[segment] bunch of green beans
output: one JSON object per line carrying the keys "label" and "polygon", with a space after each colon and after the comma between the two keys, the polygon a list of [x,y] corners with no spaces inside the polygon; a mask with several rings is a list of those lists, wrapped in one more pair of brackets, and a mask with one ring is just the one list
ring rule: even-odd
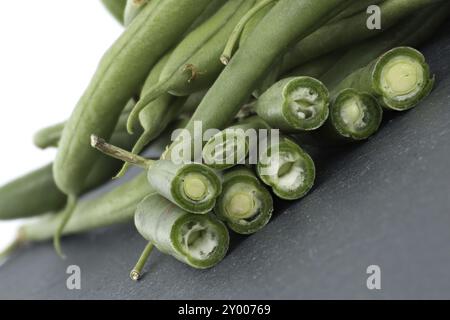
{"label": "bunch of green beans", "polygon": [[[13,219],[47,214],[22,227],[12,248],[24,242],[47,240],[54,236],[55,249],[61,254],[59,236],[87,231],[99,227],[134,220],[137,231],[149,242],[130,275],[134,281],[140,278],[146,261],[154,248],[192,267],[200,269],[213,267],[225,257],[229,246],[229,229],[235,233],[249,235],[262,230],[270,221],[277,203],[273,197],[288,201],[300,200],[313,190],[316,174],[314,161],[301,145],[306,144],[324,145],[361,142],[374,136],[381,126],[384,113],[407,110],[416,106],[432,92],[434,77],[423,55],[414,47],[426,41],[449,15],[450,5],[441,0],[301,0],[143,0],[113,1],[101,0],[125,28],[122,35],[105,54],[91,82],[67,121],[41,130],[34,137],[35,145],[43,149],[50,147],[59,149],[54,163],[0,188],[0,219]],[[77,201],[78,197],[114,176],[122,164],[118,179],[131,164],[143,168],[146,173],[94,199]],[[366,26],[368,5],[379,5],[383,19],[383,29],[370,31]],[[158,159],[147,159],[140,154],[148,144],[159,138],[165,149]],[[202,126],[202,132],[195,131],[198,120]],[[251,140],[249,132],[257,132]],[[271,132],[265,138],[261,132]]]}

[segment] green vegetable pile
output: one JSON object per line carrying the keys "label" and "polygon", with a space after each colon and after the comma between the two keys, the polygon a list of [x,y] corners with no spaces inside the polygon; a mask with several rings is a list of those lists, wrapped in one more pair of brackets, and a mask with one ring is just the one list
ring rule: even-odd
{"label": "green vegetable pile", "polygon": [[[153,247],[192,267],[201,269],[213,267],[225,257],[229,246],[229,232],[247,235],[260,231],[268,224],[274,212],[274,197],[292,201],[305,197],[313,187],[316,175],[314,161],[307,152],[309,146],[323,147],[366,141],[381,128],[384,113],[409,110],[419,104],[433,90],[434,78],[422,54],[415,49],[433,35],[450,14],[450,3],[438,0],[127,0],[101,0],[124,27],[123,33],[104,55],[92,80],[67,121],[43,129],[34,136],[36,147],[59,149],[54,162],[0,188],[0,220],[35,217],[22,226],[14,243],[4,252],[5,256],[24,243],[54,239],[55,250],[62,256],[60,237],[129,221],[134,218],[136,229],[149,242],[130,277],[138,280]],[[95,198],[79,200],[83,195],[113,178],[122,178],[131,164],[140,167],[146,172]],[[369,29],[367,22],[370,16],[366,8],[376,4],[380,10],[381,29]],[[165,145],[165,152],[157,159],[148,159],[139,155],[148,145]],[[251,131],[277,133],[266,138],[246,134]],[[199,122],[203,128],[201,134],[195,128]],[[203,132],[214,132],[204,139]]]}

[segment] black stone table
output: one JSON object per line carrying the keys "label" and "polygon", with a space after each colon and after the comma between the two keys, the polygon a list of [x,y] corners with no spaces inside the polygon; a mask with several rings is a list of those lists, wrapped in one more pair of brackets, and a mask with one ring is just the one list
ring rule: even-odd
{"label": "black stone table", "polygon": [[[128,279],[128,273],[146,243],[135,231],[132,224],[65,238],[63,244],[69,260],[62,261],[56,256],[50,243],[34,245],[20,251],[0,269],[0,298],[79,299],[273,299],[334,298],[378,299],[395,298],[450,298],[450,37],[448,33],[437,36],[422,49],[438,79],[436,88],[430,97],[417,108],[388,120],[380,133],[366,143],[328,152],[326,159],[320,159],[317,185],[308,197],[295,203],[277,203],[276,214],[272,222],[261,232],[249,237],[233,237],[232,247],[227,258],[214,269],[203,271],[194,270],[169,257],[155,252],[146,268],[148,274],[137,284]],[[73,264],[81,267],[81,290],[66,290],[66,267]],[[381,290],[369,290],[366,285],[366,268],[375,264],[381,268]]]}

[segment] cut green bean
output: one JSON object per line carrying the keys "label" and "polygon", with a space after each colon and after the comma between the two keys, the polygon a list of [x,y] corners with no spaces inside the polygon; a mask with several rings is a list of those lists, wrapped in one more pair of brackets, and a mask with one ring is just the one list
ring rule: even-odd
{"label": "cut green bean", "polygon": [[124,20],[124,13],[127,0],[101,0],[104,5],[117,21],[123,24]]}
{"label": "cut green bean", "polygon": [[429,67],[426,62],[424,56],[418,51],[409,47],[398,47],[387,52],[366,67],[358,70],[351,74],[338,85],[336,90],[348,88],[354,88],[362,92],[366,92],[375,96],[385,108],[392,110],[401,111],[407,110],[415,106],[424,98],[430,94],[434,84],[434,78],[430,73]]}
{"label": "cut green bean", "polygon": [[180,261],[192,267],[200,269],[204,269],[212,267],[222,261],[228,251],[229,243],[229,236],[228,231],[224,224],[211,214],[203,215],[193,215],[179,208],[158,194],[153,194],[146,197],[139,205],[136,211],[135,218],[135,225],[140,234],[148,241],[152,243],[157,249],[163,253],[170,255]]}
{"label": "cut green bean", "polygon": [[328,117],[330,98],[328,90],[320,81],[310,77],[293,77],[279,81],[267,90],[256,102],[255,107],[257,114],[273,128],[278,128],[283,131],[289,132],[314,130],[322,126]]}
{"label": "cut green bean", "polygon": [[414,15],[414,16],[403,21],[385,33],[356,45],[351,47],[327,72],[320,76],[320,80],[331,90],[335,88],[342,80],[355,71],[366,66],[385,52],[399,46],[418,46],[431,37],[448,16],[450,9],[450,3],[442,3],[442,4],[431,6]]}
{"label": "cut green bean", "polygon": [[126,0],[126,5],[124,11],[124,25],[127,27],[136,17],[143,9],[147,4],[147,3],[152,0]]}
{"label": "cut green bean", "polygon": [[383,110],[375,98],[369,94],[365,93],[361,93],[353,89],[344,89],[338,93],[332,105],[330,113],[330,123],[337,132],[339,136],[353,140],[363,140],[368,138],[378,131],[380,125],[382,120]]}
{"label": "cut green bean", "polygon": [[222,182],[218,175],[211,169],[204,165],[196,163],[175,165],[172,161],[165,160],[159,160],[148,169],[148,178],[151,185],[160,194],[187,212],[198,214],[205,214],[209,212],[214,208],[216,201],[222,190]]}
{"label": "cut green bean", "polygon": [[301,41],[285,55],[283,63],[282,72],[284,73],[306,62],[335,50],[343,48],[369,38],[376,36],[385,31],[403,19],[409,16],[415,12],[432,4],[441,2],[443,0],[389,0],[380,4],[382,23],[382,29],[378,29],[372,30],[367,27],[367,22],[368,16],[366,12],[362,12],[358,14],[342,20],[324,26],[313,33]]}
{"label": "cut green bean", "polygon": [[160,160],[156,161],[147,159],[107,143],[102,139],[94,135],[91,138],[91,146],[105,154],[115,158],[143,168],[148,170],[148,179],[150,184],[160,194],[181,208],[191,213],[200,214],[205,214],[213,209],[217,198],[220,194],[222,190],[222,181],[215,171],[204,165],[196,163],[182,164],[176,164],[168,160]]}
{"label": "cut green bean", "polygon": [[315,166],[313,161],[309,155],[297,144],[291,139],[284,137],[280,137],[278,144],[274,142],[268,143],[267,149],[262,151],[260,159],[257,165],[257,169],[258,175],[264,183],[272,187],[275,194],[279,197],[286,200],[295,200],[301,198],[307,194],[314,184],[315,178]]}
{"label": "cut green bean", "polygon": [[223,187],[223,191],[216,204],[214,211],[221,220],[225,221],[230,229],[240,234],[252,234],[264,228],[270,220],[273,212],[273,200],[271,194],[261,183],[254,173],[246,167],[237,167],[225,173]]}
{"label": "cut green bean", "polygon": [[159,83],[154,86],[142,97],[131,114],[128,125],[129,132],[132,132],[137,120],[139,112],[149,103],[167,92],[177,96],[186,96],[210,87],[222,70],[224,66],[221,64],[219,59],[226,42],[233,29],[240,19],[254,4],[256,0],[230,0],[222,7],[209,19],[185,37],[185,38],[174,50],[161,74]]}
{"label": "cut green bean", "polygon": [[258,137],[260,129],[271,129],[261,118],[255,116],[242,120],[237,124],[222,131],[213,136],[205,145],[202,152],[204,163],[212,168],[220,170],[227,169],[239,164],[244,164],[251,148],[257,145]]}

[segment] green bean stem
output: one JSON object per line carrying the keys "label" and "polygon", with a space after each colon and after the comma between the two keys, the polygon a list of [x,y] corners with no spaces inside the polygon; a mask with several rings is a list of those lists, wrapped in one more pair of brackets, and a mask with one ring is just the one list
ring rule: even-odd
{"label": "green bean stem", "polygon": [[270,220],[273,210],[273,200],[271,195],[252,171],[244,167],[237,167],[225,173],[224,178],[223,191],[216,204],[214,211],[219,218],[227,223],[228,227],[237,233],[242,234],[252,234],[264,228]]}
{"label": "green bean stem", "polygon": [[[204,131],[212,128],[223,129],[230,123],[274,62],[291,45],[300,39],[305,37],[347,6],[351,2],[344,0],[307,0],[303,1],[291,0],[280,0],[267,14],[237,52],[210,89],[194,114],[186,128],[191,137],[187,140],[185,135],[174,141],[169,149],[168,154],[175,157],[172,151],[180,145],[192,145],[192,141],[203,141],[198,132],[194,132],[194,124],[201,120]],[[194,153],[193,158],[197,159],[202,156]],[[188,154],[180,155],[188,160]]]}
{"label": "green bean stem", "polygon": [[147,169],[155,162],[149,159],[144,158],[140,156],[127,151],[123,149],[108,143],[103,139],[95,135],[91,135],[91,146],[96,149],[109,156],[122,161],[127,162],[142,168]]}
{"label": "green bean stem", "polygon": [[160,252],[170,255],[180,261],[192,267],[200,269],[204,269],[212,267],[220,262],[225,256],[228,250],[229,244],[229,236],[228,231],[224,224],[211,214],[203,215],[193,215],[179,208],[158,194],[153,194],[146,197],[139,205],[136,211],[135,218],[135,224],[138,231],[145,239],[153,244]]}
{"label": "green bean stem", "polygon": [[141,278],[142,274],[142,271],[148,259],[153,250],[154,246],[151,242],[146,245],[146,246],[139,259],[135,266],[130,273],[130,277],[133,281],[137,281]]}
{"label": "green bean stem", "polygon": [[126,0],[126,5],[124,11],[124,24],[126,27],[131,24],[131,23],[142,10],[149,1],[150,0]]}
{"label": "green bean stem", "polygon": [[351,74],[338,85],[336,90],[348,88],[354,88],[362,92],[366,92],[375,96],[385,108],[392,110],[401,111],[407,110],[415,106],[424,98],[430,94],[434,84],[434,77],[430,75],[430,71],[423,55],[418,51],[409,47],[397,47],[387,52],[366,67],[360,69]]}
{"label": "green bean stem", "polygon": [[101,0],[104,5],[117,21],[123,24],[124,16],[124,12],[127,0]]}
{"label": "green bean stem", "polygon": [[131,113],[128,124],[128,128],[129,132],[133,132],[139,113],[146,105],[159,97],[163,94],[168,92],[177,96],[186,96],[190,94],[210,87],[222,70],[224,66],[220,63],[219,59],[227,39],[235,26],[246,12],[251,9],[256,0],[230,0],[225,3],[214,15],[185,37],[181,43],[175,48],[162,72],[158,83],[151,88],[141,99]]}
{"label": "green bean stem", "polygon": [[160,160],[148,169],[148,178],[151,185],[160,194],[187,212],[198,214],[205,214],[211,211],[214,207],[217,198],[220,194],[222,190],[222,181],[215,171],[204,165],[196,163],[184,164],[176,164],[167,160]]}
{"label": "green bean stem", "polygon": [[286,78],[276,83],[265,92],[256,102],[255,106],[257,114],[273,128],[278,128],[283,131],[289,132],[314,130],[322,126],[328,117],[329,111],[330,96],[328,90],[320,81],[310,77],[298,77]]}
{"label": "green bean stem", "polygon": [[235,47],[238,42],[247,23],[259,12],[263,9],[273,3],[277,0],[261,0],[250,10],[245,14],[236,26],[232,32],[221,55],[220,60],[224,65],[227,65],[233,53]]}
{"label": "green bean stem", "polygon": [[432,4],[441,2],[443,0],[389,0],[380,4],[382,23],[382,30],[372,30],[367,27],[367,20],[368,16],[366,12],[362,12],[358,14],[342,20],[324,26],[302,40],[285,55],[282,69],[283,73],[288,71],[304,63],[322,55],[348,46],[369,38],[376,36],[385,31],[400,21],[400,20],[409,16],[415,12]]}
{"label": "green bean stem", "polygon": [[287,200],[296,200],[306,195],[313,186],[315,179],[315,166],[313,161],[309,155],[297,144],[291,139],[284,137],[280,137],[279,143],[270,143],[265,151],[263,150],[259,161],[257,165],[257,169],[258,175],[263,182],[271,187],[276,195],[281,198]]}
{"label": "green bean stem", "polygon": [[244,164],[245,160],[249,153],[250,149],[257,145],[258,134],[260,129],[271,129],[261,118],[254,116],[243,120],[237,124],[230,127],[214,135],[205,145],[202,152],[203,159],[205,164],[212,168],[220,170],[227,169],[239,164]]}

